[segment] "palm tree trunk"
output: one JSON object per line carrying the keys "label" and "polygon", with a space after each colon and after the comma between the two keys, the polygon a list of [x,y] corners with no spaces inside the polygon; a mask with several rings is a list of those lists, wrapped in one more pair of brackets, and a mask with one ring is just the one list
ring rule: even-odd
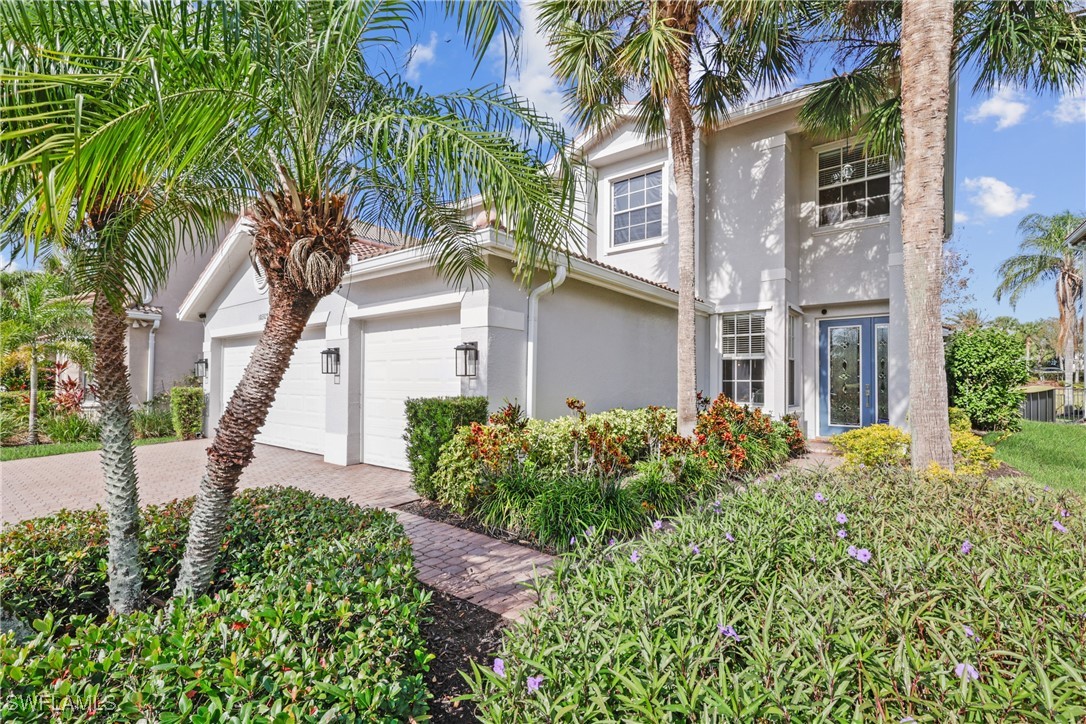
{"label": "palm tree trunk", "polygon": [[30,349],[29,365],[30,387],[30,395],[28,417],[28,444],[35,445],[39,443],[38,430],[38,374],[37,351],[32,345]]}
{"label": "palm tree trunk", "polygon": [[137,478],[135,467],[131,413],[131,392],[126,359],[127,318],[123,312],[117,313],[103,295],[97,295],[93,303],[94,349],[94,370],[100,406],[100,421],[101,460],[104,473],[108,524],[108,554],[110,605],[112,610],[122,614],[130,613],[139,607],[142,596],[142,573],[139,560],[139,508]]}
{"label": "palm tree trunk", "polygon": [[696,129],[691,110],[689,81],[691,68],[690,43],[697,25],[697,4],[678,0],[663,4],[662,14],[675,26],[687,32],[688,40],[668,53],[668,62],[674,73],[674,80],[668,94],[669,130],[674,183],[676,188],[679,258],[677,341],[677,432],[686,437],[692,434],[697,421],[696,395],[697,391],[696,362],[697,347],[695,306],[696,286],[695,200],[693,158]]}
{"label": "palm tree trunk", "polygon": [[208,451],[208,462],[191,518],[185,553],[174,591],[175,596],[203,593],[210,585],[232,501],[242,472],[253,458],[255,436],[264,423],[297,344],[320,298],[309,293],[287,294],[270,289],[270,309],[263,333],[242,376],[223,413],[212,445]]}
{"label": "palm tree trunk", "polygon": [[910,411],[913,469],[924,470],[933,462],[952,471],[953,461],[950,438],[944,350],[940,319],[945,211],[944,204],[945,153],[948,116],[953,18],[953,0],[903,0],[901,45],[902,91],[902,113],[905,153],[902,234],[909,337]]}

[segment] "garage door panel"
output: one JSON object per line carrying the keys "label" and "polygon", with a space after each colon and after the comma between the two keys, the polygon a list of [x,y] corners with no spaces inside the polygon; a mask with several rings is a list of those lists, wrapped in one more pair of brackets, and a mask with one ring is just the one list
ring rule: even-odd
{"label": "garage door panel", "polygon": [[[325,383],[320,371],[320,353],[324,345],[323,335],[314,332],[303,337],[292,356],[290,364],[278,389],[266,420],[256,439],[260,443],[321,454],[324,450],[325,410]],[[256,340],[248,338],[225,343],[223,349],[223,392],[225,401],[231,395],[250,359]]]}
{"label": "garage door panel", "polygon": [[368,321],[364,333],[363,396],[363,459],[365,463],[408,470],[402,436],[405,428],[404,401],[409,397],[454,396],[460,394],[460,380],[455,376],[453,350],[460,341],[459,310],[445,311]]}

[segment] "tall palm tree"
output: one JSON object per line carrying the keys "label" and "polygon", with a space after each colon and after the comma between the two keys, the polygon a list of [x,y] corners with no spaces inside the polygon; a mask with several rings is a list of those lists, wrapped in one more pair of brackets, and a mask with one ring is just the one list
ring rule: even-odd
{"label": "tall palm tree", "polygon": [[950,80],[967,67],[975,69],[978,79],[973,92],[987,92],[1007,83],[1041,91],[1062,91],[1080,86],[1086,79],[1086,24],[1070,0],[980,3],[912,2],[869,3],[856,0],[829,0],[818,4],[820,39],[834,51],[835,61],[849,70],[816,85],[800,112],[801,121],[810,131],[835,137],[856,134],[864,139],[865,153],[904,158],[905,183],[902,228],[909,335],[910,402],[913,466],[924,469],[932,462],[952,468],[941,333],[942,242],[945,228],[943,158]]}
{"label": "tall palm tree", "polygon": [[[94,357],[109,533],[108,563],[111,609],[125,614],[141,605],[142,574],[139,566],[138,499],[131,421],[131,393],[125,356],[128,307],[164,281],[180,245],[199,246],[208,240],[226,203],[219,142],[231,106],[225,93],[194,95],[188,89],[194,77],[209,83],[199,38],[207,38],[209,16],[171,3],[101,3],[88,0],[25,3],[6,0],[0,4],[0,122],[0,184],[2,245],[35,258],[64,253],[78,290],[92,298]],[[148,56],[150,39],[171,38],[171,55]],[[236,87],[235,79],[216,76],[223,89]]]}
{"label": "tall palm tree", "polygon": [[947,320],[944,326],[952,332],[976,330],[986,325],[987,321],[982,312],[976,308],[969,308],[952,314]]}
{"label": "tall palm tree", "polygon": [[1067,211],[1052,215],[1029,214],[1020,221],[1017,229],[1023,238],[1019,245],[1018,253],[1001,263],[997,271],[1001,280],[995,291],[997,302],[1007,295],[1013,308],[1025,292],[1043,284],[1054,284],[1058,314],[1059,333],[1057,343],[1062,361],[1065,382],[1069,398],[1075,377],[1074,367],[1076,330],[1079,328],[1077,310],[1083,299],[1084,271],[1077,265],[1076,252],[1067,241],[1071,232],[1083,222],[1083,217]]}
{"label": "tall palm tree", "polygon": [[41,365],[60,354],[85,361],[89,358],[90,312],[85,302],[73,296],[70,288],[63,277],[45,272],[33,272],[16,275],[4,274],[3,295],[0,299],[0,352],[4,357],[17,356],[26,362],[29,376],[28,444],[38,444],[38,406],[39,372]]}
{"label": "tall palm tree", "polygon": [[[554,263],[554,254],[563,252],[573,231],[575,172],[561,153],[546,164],[552,150],[565,147],[561,129],[498,88],[430,97],[395,81],[377,80],[368,60],[418,8],[414,4],[357,0],[346,3],[324,0],[310,3],[268,3],[245,6],[229,20],[239,30],[238,54],[254,87],[234,114],[238,153],[258,193],[248,211],[254,232],[251,256],[267,280],[270,304],[264,330],[218,424],[195,506],[175,594],[200,593],[208,586],[221,543],[229,505],[241,474],[253,457],[255,435],[263,424],[301,334],[318,302],[337,288],[347,267],[352,227],[357,220],[392,229],[425,243],[438,271],[457,284],[486,272],[486,267],[468,223],[451,203],[477,191],[516,250],[516,273],[524,278]],[[480,61],[491,38],[513,30],[511,8],[499,3],[448,3],[442,8],[459,22]]]}
{"label": "tall palm tree", "polygon": [[677,203],[679,299],[677,341],[677,405],[679,434],[691,435],[696,422],[695,218],[696,206],[693,172],[694,147],[700,126],[712,127],[726,119],[729,108],[745,100],[752,91],[781,87],[793,77],[799,63],[804,7],[800,4],[772,2],[661,0],[619,0],[611,3],[592,0],[544,0],[538,5],[540,25],[553,51],[552,68],[567,88],[568,105],[579,125],[600,130],[625,112],[632,115],[642,133],[667,136]]}

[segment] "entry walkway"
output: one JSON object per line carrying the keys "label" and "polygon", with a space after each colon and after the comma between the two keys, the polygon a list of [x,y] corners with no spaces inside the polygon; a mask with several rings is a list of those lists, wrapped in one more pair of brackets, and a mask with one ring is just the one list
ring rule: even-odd
{"label": "entry walkway", "polygon": [[[539,552],[401,511],[395,511],[412,542],[419,580],[449,594],[475,603],[510,619],[535,602],[534,593],[523,586],[538,571],[548,570],[553,558]],[[329,464],[317,456],[258,444],[255,459],[241,477],[241,487],[291,486],[334,498],[347,498],[361,506],[392,508],[418,498],[409,485],[410,477],[406,472],[365,465],[342,467]],[[88,509],[102,502],[104,489],[97,451],[6,462],[0,464],[0,512],[4,524],[47,515],[62,509]],[[136,447],[141,504],[159,503],[196,494],[204,465],[207,440],[198,440]]]}

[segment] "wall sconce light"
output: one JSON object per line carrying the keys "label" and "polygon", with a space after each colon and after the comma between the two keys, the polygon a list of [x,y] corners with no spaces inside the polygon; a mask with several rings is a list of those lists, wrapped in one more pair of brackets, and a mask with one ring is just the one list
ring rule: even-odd
{"label": "wall sconce light", "polygon": [[459,345],[455,348],[456,356],[456,375],[460,377],[476,377],[478,370],[478,344],[475,342],[466,342]]}
{"label": "wall sconce light", "polygon": [[208,371],[208,360],[205,358],[201,358],[195,361],[193,373],[195,377],[203,379],[207,377]]}
{"label": "wall sconce light", "polygon": [[340,371],[340,358],[339,347],[325,349],[321,352],[322,370],[322,374],[331,375],[339,375]]}

